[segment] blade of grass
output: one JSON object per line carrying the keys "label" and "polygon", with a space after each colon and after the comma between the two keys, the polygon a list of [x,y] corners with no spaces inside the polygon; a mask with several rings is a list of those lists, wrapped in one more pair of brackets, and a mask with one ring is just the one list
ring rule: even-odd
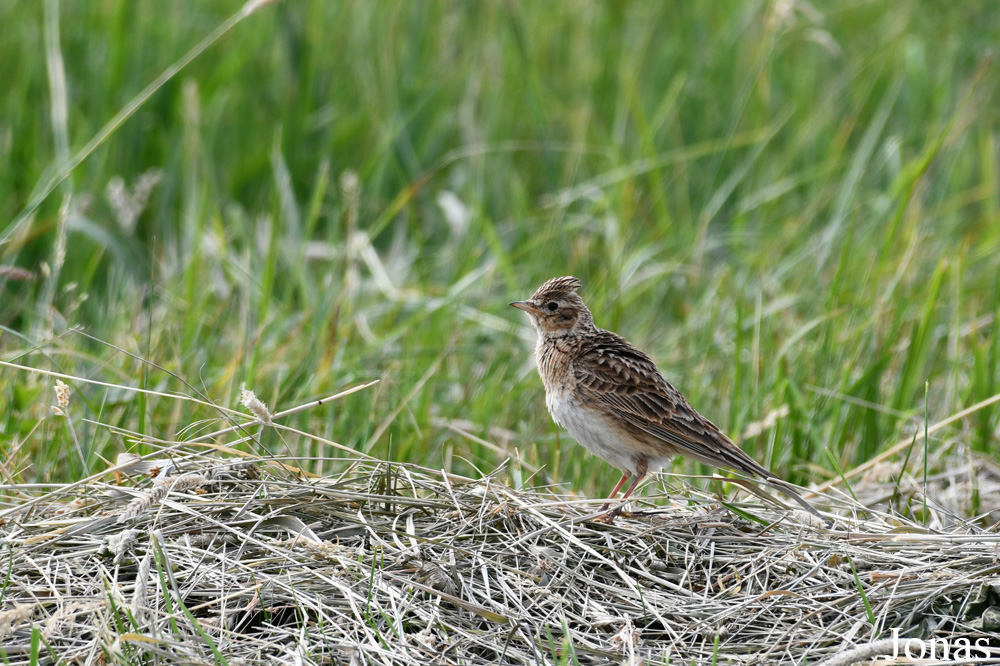
{"label": "blade of grass", "polygon": [[845,553],[845,557],[850,565],[857,589],[862,599],[869,622],[873,627],[876,626],[876,619],[871,604],[863,586],[854,564],[853,560],[850,555]]}

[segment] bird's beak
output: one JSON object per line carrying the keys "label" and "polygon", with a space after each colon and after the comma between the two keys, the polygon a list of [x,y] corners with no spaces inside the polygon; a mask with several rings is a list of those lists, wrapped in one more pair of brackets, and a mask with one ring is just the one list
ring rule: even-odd
{"label": "bird's beak", "polygon": [[539,310],[533,306],[527,301],[519,301],[508,304],[511,306],[529,313],[536,314],[540,314]]}

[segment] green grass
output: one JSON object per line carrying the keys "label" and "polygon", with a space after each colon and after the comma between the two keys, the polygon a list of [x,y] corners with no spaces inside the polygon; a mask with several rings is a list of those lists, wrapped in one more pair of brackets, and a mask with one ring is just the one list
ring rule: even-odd
{"label": "green grass", "polygon": [[[236,406],[243,383],[276,412],[375,378],[380,384],[327,407],[297,413],[287,424],[368,453],[468,473],[491,470],[507,456],[441,425],[447,420],[521,458],[520,474],[534,484],[554,479],[593,494],[610,489],[618,473],[585,454],[550,422],[530,359],[532,341],[524,315],[506,307],[555,274],[580,276],[597,323],[645,347],[696,407],[733,435],[785,405],[789,414],[742,446],[796,482],[826,479],[872,457],[923,421],[925,381],[931,422],[1000,392],[1000,213],[997,177],[1000,67],[988,53],[1000,39],[1000,17],[992,2],[791,3],[791,14],[778,16],[779,3],[283,2],[242,20],[143,101],[60,182],[57,176],[133,98],[240,8],[240,2],[0,3],[0,78],[9,92],[0,99],[0,266],[31,270],[30,282],[0,278],[0,359],[148,390],[192,392],[165,369],[221,405]],[[169,441],[218,428],[219,414],[208,408],[141,393],[73,382],[69,415],[91,472],[123,450],[146,450],[105,425]],[[21,481],[65,480],[85,475],[71,430],[51,413],[53,379],[0,367],[0,462]],[[996,449],[997,409],[993,406],[938,434],[986,452]],[[137,220],[105,195],[116,176],[130,187],[153,169],[161,176]],[[268,434],[261,444],[272,452],[314,456],[336,453],[310,441]],[[53,84],[46,65],[61,56],[66,91]],[[55,256],[61,232],[68,244],[64,263]],[[116,348],[66,330],[77,326]],[[64,98],[65,120],[50,112]],[[316,474],[335,469],[304,462]]]}

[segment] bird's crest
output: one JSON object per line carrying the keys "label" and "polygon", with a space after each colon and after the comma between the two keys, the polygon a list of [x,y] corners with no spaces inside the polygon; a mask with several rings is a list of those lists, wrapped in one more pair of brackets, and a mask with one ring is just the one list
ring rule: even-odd
{"label": "bird's crest", "polygon": [[562,277],[552,278],[544,283],[538,288],[533,297],[534,299],[541,300],[561,297],[574,293],[582,287],[582,283],[578,278],[571,276],[564,276]]}

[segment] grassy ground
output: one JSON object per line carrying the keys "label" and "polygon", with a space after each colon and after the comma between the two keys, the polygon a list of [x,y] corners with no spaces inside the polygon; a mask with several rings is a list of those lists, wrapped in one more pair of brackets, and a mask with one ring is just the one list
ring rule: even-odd
{"label": "grassy ground", "polygon": [[[742,442],[746,450],[796,482],[822,481],[869,459],[928,418],[932,423],[1000,392],[1000,235],[998,63],[990,53],[1000,39],[1000,16],[992,2],[515,3],[284,2],[247,16],[186,65],[183,56],[240,8],[240,2],[0,2],[0,77],[7,91],[0,104],[0,359],[127,387],[200,395],[233,408],[244,384],[276,411],[373,379],[381,382],[329,406],[288,417],[286,424],[370,454],[468,474],[492,469],[509,457],[512,484],[559,481],[588,494],[606,491],[618,474],[581,453],[550,421],[530,357],[533,336],[523,315],[506,306],[552,275],[577,274],[599,325],[616,330],[648,350],[695,406],[735,436],[771,415],[775,424]],[[217,410],[143,393],[71,381],[70,420],[54,417],[53,378],[2,366],[0,377],[0,463],[19,481],[66,481],[100,469],[123,450],[149,451],[137,436],[174,440],[224,427]],[[981,452],[996,450],[997,410],[987,407],[935,434],[932,448],[955,439]],[[270,433],[261,444],[275,453],[330,457],[331,448],[306,438]],[[131,106],[130,101],[175,63],[181,69]],[[313,473],[333,472],[334,463],[303,461]]]}
{"label": "grassy ground", "polygon": [[[985,503],[1000,508],[1000,464],[953,455],[946,473],[930,480],[931,518],[927,525],[846,500],[827,503],[829,526],[757,501],[720,504],[716,495],[679,487],[612,526],[592,520],[600,513],[594,504],[563,501],[540,489],[515,490],[491,478],[473,480],[400,463],[360,462],[344,473],[304,484],[273,463],[178,450],[168,457],[129,464],[130,483],[47,486],[45,495],[0,502],[0,517],[18,512],[0,531],[8,582],[0,591],[0,660],[15,666],[58,663],[145,664],[268,664],[410,666],[430,664],[530,666],[810,665],[911,663],[1000,664],[1000,620],[996,533],[953,518],[965,512],[970,484],[981,489]],[[890,493],[910,497],[924,492],[919,477],[896,485],[888,475],[881,484],[869,477],[855,488],[865,505]],[[933,654],[931,660],[891,660],[891,654]]]}

